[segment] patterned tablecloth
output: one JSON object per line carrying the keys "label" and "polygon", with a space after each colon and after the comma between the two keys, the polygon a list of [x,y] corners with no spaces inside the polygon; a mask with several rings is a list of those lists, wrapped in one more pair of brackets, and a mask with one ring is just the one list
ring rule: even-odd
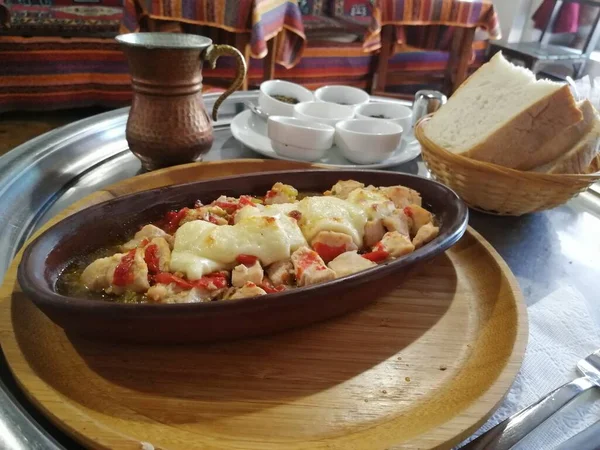
{"label": "patterned tablecloth", "polygon": [[487,31],[491,40],[502,37],[497,15],[491,0],[376,0],[373,12],[374,19],[364,42],[365,51],[379,48],[381,44],[380,34],[382,25],[395,25],[398,43],[404,43],[406,34],[405,25],[442,25],[464,27],[478,27]]}
{"label": "patterned tablecloth", "polygon": [[[267,41],[280,33],[276,56],[277,62],[287,68],[292,67],[298,62],[302,55],[306,42],[300,9],[297,0],[138,0],[145,14],[152,19],[183,22],[214,27],[233,32],[246,32],[251,34],[250,48],[252,57],[261,59],[267,55]],[[135,29],[137,24],[133,24],[130,28]]]}

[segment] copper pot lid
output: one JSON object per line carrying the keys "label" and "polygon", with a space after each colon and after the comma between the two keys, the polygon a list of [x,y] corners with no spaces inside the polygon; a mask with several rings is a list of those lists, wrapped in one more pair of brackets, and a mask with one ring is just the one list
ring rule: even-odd
{"label": "copper pot lid", "polygon": [[206,37],[192,34],[152,32],[142,32],[140,33],[129,33],[116,36],[115,38],[119,43],[127,46],[162,49],[204,49],[212,44],[212,40]]}

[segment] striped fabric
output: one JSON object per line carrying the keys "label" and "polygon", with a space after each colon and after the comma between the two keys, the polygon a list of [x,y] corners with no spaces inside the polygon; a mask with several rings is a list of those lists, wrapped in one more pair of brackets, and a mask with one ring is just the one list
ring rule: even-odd
{"label": "striped fabric", "polygon": [[378,0],[374,9],[374,20],[364,45],[367,50],[381,47],[380,36],[381,27],[385,25],[396,25],[396,35],[399,44],[405,43],[406,37],[405,25],[440,25],[481,28],[487,31],[490,39],[501,39],[500,27],[497,15],[491,0]]}
{"label": "striped fabric", "polygon": [[[277,62],[285,67],[292,67],[300,60],[306,41],[300,8],[297,0],[126,0],[126,2],[138,1],[139,6],[142,11],[141,19],[148,17],[155,20],[170,22],[174,21],[191,24],[211,26],[233,32],[251,32],[251,40],[250,44],[251,54],[254,58],[264,58],[267,53],[267,41],[280,32],[280,42],[276,57]],[[138,28],[140,24],[127,24],[128,28],[133,31]]]}

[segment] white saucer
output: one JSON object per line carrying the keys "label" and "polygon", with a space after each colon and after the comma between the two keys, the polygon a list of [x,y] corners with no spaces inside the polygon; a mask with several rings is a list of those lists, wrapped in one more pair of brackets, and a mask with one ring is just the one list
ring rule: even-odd
{"label": "white saucer", "polygon": [[[284,160],[293,160],[279,155],[273,150],[270,139],[267,136],[267,126],[265,121],[257,117],[248,109],[236,115],[230,125],[232,134],[234,138],[252,150],[265,156],[272,158]],[[376,169],[385,168],[398,165],[409,161],[420,155],[421,151],[420,144],[411,136],[410,140],[403,138],[399,146],[391,157],[379,163],[373,164],[357,165],[345,159],[335,145],[328,151],[324,157],[313,162],[331,167],[340,168],[353,168]]]}

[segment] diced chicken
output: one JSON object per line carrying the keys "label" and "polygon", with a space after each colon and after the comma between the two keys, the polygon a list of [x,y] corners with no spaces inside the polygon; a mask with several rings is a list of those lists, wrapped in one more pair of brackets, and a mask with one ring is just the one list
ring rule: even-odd
{"label": "diced chicken", "polygon": [[180,226],[186,223],[196,220],[202,220],[207,221],[213,223],[217,225],[225,225],[229,223],[227,218],[228,214],[225,210],[218,206],[204,206],[194,209],[189,209],[186,214],[179,223]]}
{"label": "diced chicken", "polygon": [[[113,270],[113,275],[112,286],[105,291],[108,293],[112,293],[119,294],[127,290],[130,290],[136,292],[146,292],[150,287],[148,279],[148,268],[144,258],[144,250],[141,248],[136,248],[133,263],[129,271],[132,276],[131,281],[124,285],[115,285],[114,272]],[[120,262],[123,263],[123,257]]]}
{"label": "diced chicken", "polygon": [[[120,294],[127,290],[138,292],[145,292],[150,286],[148,280],[148,269],[144,259],[144,249],[138,248],[133,251],[123,254],[119,253],[109,257],[99,259],[90,264],[83,272],[81,276],[82,283],[89,289],[93,291],[99,291],[104,290],[108,293]],[[121,264],[125,264],[125,260],[129,258],[129,263],[124,271],[125,283],[115,280],[115,273]]]}
{"label": "diced chicken", "polygon": [[210,302],[214,296],[214,293],[200,288],[193,288],[189,290],[181,290],[176,284],[172,283],[167,285],[163,284],[157,284],[149,288],[147,292],[147,297],[149,301],[157,303],[191,303]]}
{"label": "diced chicken", "polygon": [[364,258],[355,251],[350,251],[342,254],[335,258],[333,261],[329,262],[328,267],[334,271],[337,278],[343,277],[367,269],[376,265],[377,264],[365,258]]}
{"label": "diced chicken", "polygon": [[439,234],[439,228],[435,226],[431,222],[424,225],[420,228],[415,236],[412,241],[415,248],[419,248],[432,240]]}
{"label": "diced chicken", "polygon": [[382,250],[388,253],[392,257],[397,257],[405,255],[414,251],[415,247],[414,246],[408,237],[396,231],[386,232],[383,238],[373,249],[377,251]]}
{"label": "diced chicken", "polygon": [[420,228],[430,222],[432,222],[433,217],[431,213],[425,209],[415,204],[412,204],[404,208],[404,213],[409,216],[412,220],[412,225],[410,231],[411,236],[415,236]]}
{"label": "diced chicken", "polygon": [[368,221],[365,225],[364,232],[364,245],[369,248],[373,246],[382,239],[386,231],[383,225],[383,220],[381,218],[377,219]]}
{"label": "diced chicken", "polygon": [[273,187],[267,193],[265,197],[265,204],[267,205],[287,203],[292,203],[296,201],[298,195],[298,191],[292,186],[278,182],[273,185]]}
{"label": "diced chicken", "polygon": [[260,284],[262,281],[264,275],[263,270],[259,261],[255,261],[251,266],[247,266],[243,264],[238,265],[233,269],[231,277],[233,287],[241,287],[250,282],[256,284]]}
{"label": "diced chicken", "polygon": [[312,247],[326,263],[327,262],[332,260],[339,255],[347,251],[353,250],[357,250],[357,246],[350,235],[343,233],[328,231],[321,231],[315,236],[311,242]]}
{"label": "diced chicken", "polygon": [[149,241],[154,238],[159,237],[163,238],[168,243],[170,248],[172,248],[174,238],[163,230],[151,224],[149,224],[140,229],[134,236],[135,237],[123,245],[122,244],[122,249],[125,251],[131,250],[140,246],[145,239]]}
{"label": "diced chicken", "polygon": [[405,214],[402,210],[397,210],[392,214],[382,219],[383,225],[388,231],[396,231],[406,236],[410,236],[410,231],[412,224],[412,219]]}
{"label": "diced chicken", "polygon": [[[144,258],[148,267],[149,271],[153,273],[169,271],[171,256],[171,251],[169,245],[165,239],[161,237],[153,238],[144,248]],[[157,268],[153,266],[157,264]]]}
{"label": "diced chicken", "polygon": [[261,296],[268,294],[264,290],[252,282],[249,282],[241,287],[235,289],[231,295],[227,299],[231,300],[244,298]]}
{"label": "diced chicken", "polygon": [[90,291],[101,291],[107,289],[111,286],[114,272],[124,254],[118,253],[112,256],[98,259],[94,261],[85,268],[81,276],[81,281]]}
{"label": "diced chicken", "polygon": [[325,192],[324,195],[332,195],[338,197],[342,199],[346,199],[353,190],[358,189],[364,188],[364,184],[354,180],[339,180],[336,184],[332,186],[331,190]]}
{"label": "diced chicken", "polygon": [[293,264],[295,273],[296,281],[298,286],[305,286],[331,280],[335,278],[335,272],[327,267],[321,258],[318,253],[306,247],[299,247],[291,256],[291,260]]}
{"label": "diced chicken", "polygon": [[271,282],[275,286],[288,285],[292,282],[294,270],[291,260],[281,260],[270,265],[267,269],[267,275]]}
{"label": "diced chicken", "polygon": [[403,208],[409,205],[413,204],[418,206],[422,206],[422,200],[420,194],[416,191],[412,189],[402,186],[393,186],[389,187],[383,187],[379,190],[387,197],[392,200],[397,208]]}

